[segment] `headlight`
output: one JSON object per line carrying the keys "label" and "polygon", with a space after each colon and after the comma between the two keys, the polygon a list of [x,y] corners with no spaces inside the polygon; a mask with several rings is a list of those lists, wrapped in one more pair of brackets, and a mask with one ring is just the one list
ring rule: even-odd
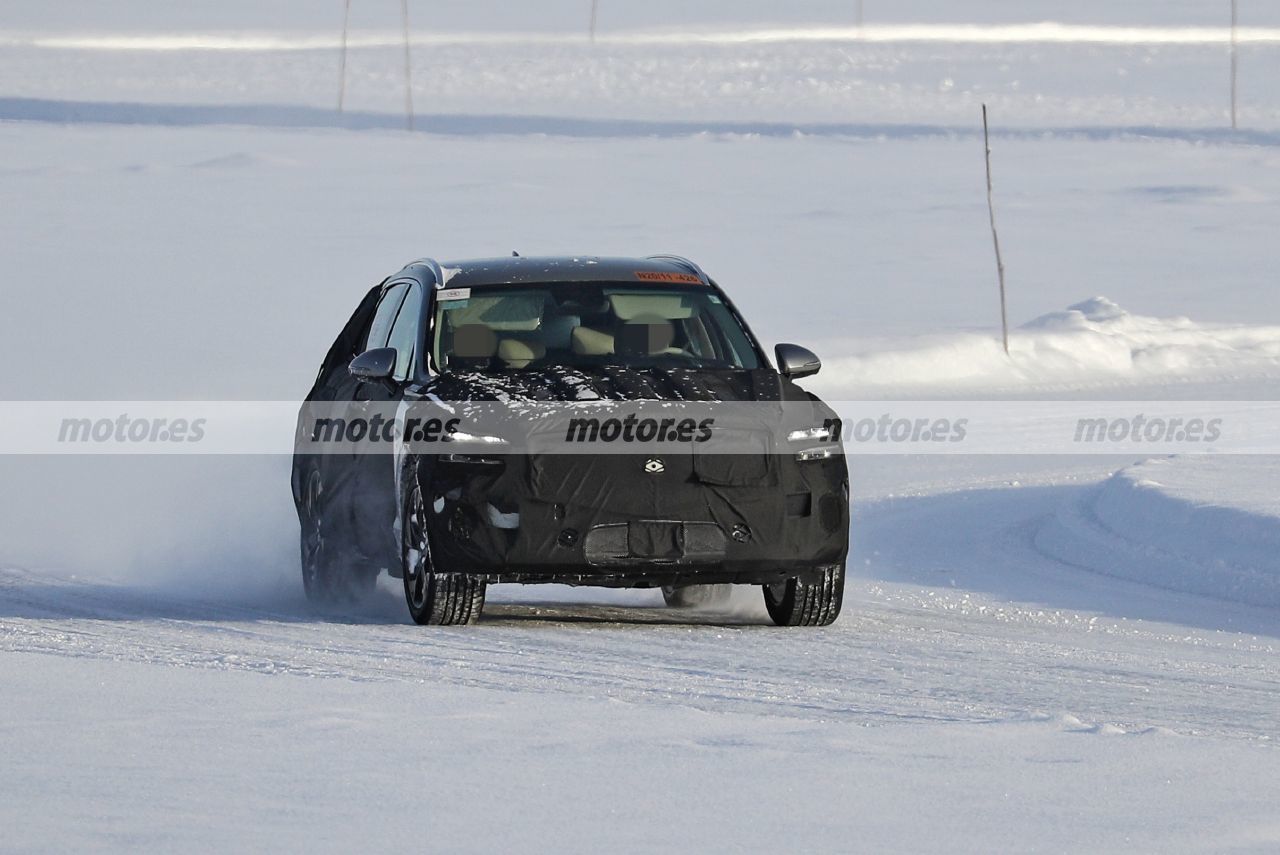
{"label": "headlight", "polygon": [[499,436],[487,435],[477,435],[459,431],[447,434],[443,437],[443,441],[454,442],[474,443],[489,446],[500,446],[509,444],[508,440]]}
{"label": "headlight", "polygon": [[801,462],[826,460],[835,457],[839,452],[839,447],[835,445],[813,447],[797,452],[795,456],[796,460]]}
{"label": "headlight", "polygon": [[506,462],[501,458],[494,458],[475,455],[457,454],[441,454],[438,459],[443,463],[461,464],[492,465],[499,465]]}
{"label": "headlight", "polygon": [[796,430],[790,432],[787,437],[788,441],[794,442],[809,441],[828,441],[832,439],[832,433],[830,429],[824,426],[820,426]]}
{"label": "headlight", "polygon": [[[458,431],[443,436],[444,441],[454,443],[462,443],[472,446],[482,446],[492,449],[501,454],[500,447],[510,445],[505,438],[493,435],[479,435]],[[443,462],[462,464],[481,464],[490,465],[501,464],[505,462],[501,457],[493,458],[484,456],[482,452],[478,454],[454,453],[442,454],[439,459]]]}

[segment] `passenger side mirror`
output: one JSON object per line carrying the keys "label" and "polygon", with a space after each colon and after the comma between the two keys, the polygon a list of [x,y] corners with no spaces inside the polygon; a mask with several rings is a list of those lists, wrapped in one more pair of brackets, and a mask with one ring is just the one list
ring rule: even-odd
{"label": "passenger side mirror", "polygon": [[816,374],[821,369],[821,361],[814,353],[806,348],[794,344],[782,343],[776,345],[775,350],[776,361],[779,373],[791,379],[796,379]]}
{"label": "passenger side mirror", "polygon": [[395,369],[398,352],[395,348],[382,347],[368,350],[353,359],[349,365],[349,371],[352,376],[363,382],[387,384],[392,382],[392,376]]}

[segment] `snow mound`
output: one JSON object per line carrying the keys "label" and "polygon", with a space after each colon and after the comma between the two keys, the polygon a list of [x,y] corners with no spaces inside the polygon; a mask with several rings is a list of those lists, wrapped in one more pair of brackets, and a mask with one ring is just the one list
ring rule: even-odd
{"label": "snow mound", "polygon": [[1185,317],[1159,318],[1132,314],[1105,297],[1096,296],[1062,310],[1043,315],[1010,332],[1010,355],[1004,355],[998,335],[966,333],[932,337],[917,341],[912,348],[884,349],[831,360],[815,387],[827,395],[857,397],[859,389],[886,387],[897,389],[1026,387],[1040,385],[1089,385],[1099,382],[1133,382],[1228,375],[1273,373],[1280,370],[1280,327],[1197,323]]}
{"label": "snow mound", "polygon": [[1273,458],[1223,458],[1196,456],[1153,459],[1125,468],[1094,489],[1066,505],[1036,534],[1035,545],[1040,552],[1066,563],[1153,586],[1261,606],[1280,607],[1280,496],[1274,486],[1280,482],[1280,460]]}

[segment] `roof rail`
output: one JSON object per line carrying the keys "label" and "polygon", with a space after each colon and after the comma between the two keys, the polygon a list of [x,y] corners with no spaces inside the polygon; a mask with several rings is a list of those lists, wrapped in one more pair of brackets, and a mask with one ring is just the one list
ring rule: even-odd
{"label": "roof rail", "polygon": [[676,264],[685,268],[700,278],[704,284],[711,284],[710,279],[700,266],[691,260],[682,256],[670,254],[659,254],[646,257],[650,260],[658,260],[667,261]]}

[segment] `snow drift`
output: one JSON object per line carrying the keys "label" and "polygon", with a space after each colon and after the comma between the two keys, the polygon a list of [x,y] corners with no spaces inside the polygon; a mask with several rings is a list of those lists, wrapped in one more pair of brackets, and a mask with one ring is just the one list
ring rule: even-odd
{"label": "snow drift", "polygon": [[858,389],[941,389],[1026,388],[1045,385],[1096,386],[1101,381],[1129,383],[1270,373],[1280,366],[1280,327],[1197,323],[1185,317],[1159,318],[1132,314],[1105,297],[1098,296],[1037,318],[1010,332],[1010,355],[1004,355],[998,335],[970,332],[922,338],[915,347],[880,350],[829,360],[825,372],[812,383],[830,398],[840,393],[856,398]]}
{"label": "snow drift", "polygon": [[1037,550],[1066,563],[1157,587],[1268,607],[1280,606],[1280,499],[1274,487],[1280,480],[1280,461],[1273,457],[1231,459],[1197,456],[1147,460],[1126,468],[1064,507],[1034,536]]}

